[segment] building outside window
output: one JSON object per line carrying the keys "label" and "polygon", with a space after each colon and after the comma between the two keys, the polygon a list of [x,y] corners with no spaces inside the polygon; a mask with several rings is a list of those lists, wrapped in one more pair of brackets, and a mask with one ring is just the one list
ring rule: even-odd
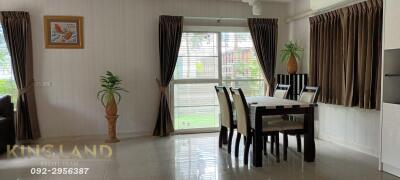
{"label": "building outside window", "polygon": [[171,83],[174,124],[175,130],[200,129],[215,128],[219,127],[219,105],[214,86],[221,85],[228,87],[238,87],[242,88],[246,96],[262,96],[265,92],[265,83],[252,41],[251,36],[249,32],[183,32],[179,55],[172,82]]}

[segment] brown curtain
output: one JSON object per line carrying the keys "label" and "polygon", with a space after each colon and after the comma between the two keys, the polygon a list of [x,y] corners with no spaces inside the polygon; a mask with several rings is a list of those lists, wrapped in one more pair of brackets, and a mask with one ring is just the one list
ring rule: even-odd
{"label": "brown curtain", "polygon": [[343,72],[341,72],[343,68],[343,56],[341,47],[342,45],[342,30],[341,26],[340,15],[338,11],[335,11],[317,16],[310,19],[311,28],[310,29],[311,34],[310,39],[311,40],[310,45],[311,52],[310,57],[310,84],[320,86],[320,101],[324,103],[337,104],[341,104],[342,100],[341,96],[342,90],[342,84],[341,84]]}
{"label": "brown curtain", "polygon": [[178,56],[179,49],[181,41],[183,25],[183,17],[179,16],[160,16],[159,23],[159,46],[160,64],[161,78],[158,82],[160,87],[161,94],[160,103],[157,121],[156,126],[153,133],[154,136],[167,136],[174,131],[172,120],[169,108],[167,95],[166,90],[173,75]]}
{"label": "brown curtain", "polygon": [[320,102],[349,106],[356,106],[367,109],[380,109],[381,74],[382,21],[382,0],[369,0],[351,6],[310,18],[311,31],[310,34],[310,76],[311,74],[310,84],[322,87],[321,88]]}
{"label": "brown curtain", "polygon": [[34,83],[33,76],[33,64],[32,43],[31,30],[30,17],[28,12],[1,12],[1,23],[2,25],[6,43],[10,54],[14,76],[19,93],[17,103],[16,134],[18,139],[23,140],[32,139],[36,139],[41,136],[38,121],[36,107],[35,95],[33,83]]}
{"label": "brown curtain", "polygon": [[359,106],[360,108],[373,109],[380,109],[381,77],[381,67],[382,35],[382,23],[383,19],[382,12],[383,7],[382,0],[368,0],[368,1],[345,8],[341,11],[342,23],[344,32],[343,36],[344,44],[344,61],[346,62],[344,67],[345,71],[346,81],[345,88],[344,105],[349,106]]}
{"label": "brown curtain", "polygon": [[275,72],[276,60],[277,47],[278,27],[278,19],[272,19],[252,18],[248,18],[248,24],[257,55],[260,64],[267,82],[268,84],[268,90],[270,97],[273,93],[274,85],[275,81],[274,76]]}

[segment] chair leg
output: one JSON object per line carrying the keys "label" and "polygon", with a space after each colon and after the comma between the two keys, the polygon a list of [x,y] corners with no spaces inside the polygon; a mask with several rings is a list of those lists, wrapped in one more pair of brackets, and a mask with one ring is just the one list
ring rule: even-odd
{"label": "chair leg", "polygon": [[275,139],[275,135],[271,135],[270,149],[270,153],[274,155],[274,147]]}
{"label": "chair leg", "polygon": [[284,137],[283,142],[283,160],[286,161],[287,161],[287,156],[288,142],[288,135],[285,133],[284,132],[283,139]]}
{"label": "chair leg", "polygon": [[280,157],[279,142],[279,132],[276,136],[275,134],[275,141],[276,145],[275,143],[276,148],[275,152],[276,156],[275,154],[276,158],[276,161],[279,162],[280,162]]}
{"label": "chair leg", "polygon": [[221,126],[221,133],[222,145],[224,145],[228,144],[228,128],[223,126]]}
{"label": "chair leg", "polygon": [[223,136],[223,126],[221,126],[221,129],[219,133],[219,148],[222,148],[222,144],[223,144],[222,140]]}
{"label": "chair leg", "polygon": [[237,159],[239,152],[239,147],[241,136],[241,134],[239,133],[237,133],[236,141],[235,146],[235,156]]}
{"label": "chair leg", "polygon": [[263,145],[264,155],[267,155],[267,144],[268,136],[264,136],[263,139]]}
{"label": "chair leg", "polygon": [[247,139],[244,152],[244,164],[246,165],[248,164],[249,150],[252,139],[252,135],[249,135],[249,137],[247,137]]}
{"label": "chair leg", "polygon": [[297,151],[300,152],[302,151],[301,145],[302,147],[301,138],[300,134],[296,134],[297,146]]}
{"label": "chair leg", "polygon": [[228,152],[230,155],[231,151],[231,146],[233,137],[234,131],[231,127],[229,130],[228,148]]}

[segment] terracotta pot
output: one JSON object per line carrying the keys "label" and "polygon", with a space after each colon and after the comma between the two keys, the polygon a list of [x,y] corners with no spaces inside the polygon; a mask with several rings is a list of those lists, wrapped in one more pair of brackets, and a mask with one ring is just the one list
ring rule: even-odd
{"label": "terracotta pot", "polygon": [[108,139],[106,139],[106,143],[113,143],[121,141],[116,137],[116,123],[118,116],[117,114],[118,110],[117,104],[116,104],[114,96],[112,96],[110,100],[110,101],[107,102],[106,107],[106,116],[108,123]]}
{"label": "terracotta pot", "polygon": [[291,55],[288,60],[287,69],[288,73],[291,74],[296,74],[297,70],[298,66],[297,68],[297,63],[296,59],[294,55]]}
{"label": "terracotta pot", "polygon": [[116,133],[116,123],[118,116],[118,115],[114,116],[106,116],[106,117],[108,121],[108,140],[107,138],[105,142],[108,143],[115,143],[121,141],[117,138]]}
{"label": "terracotta pot", "polygon": [[106,115],[109,116],[113,116],[117,115],[118,109],[114,96],[113,95],[107,103],[105,109],[106,107]]}

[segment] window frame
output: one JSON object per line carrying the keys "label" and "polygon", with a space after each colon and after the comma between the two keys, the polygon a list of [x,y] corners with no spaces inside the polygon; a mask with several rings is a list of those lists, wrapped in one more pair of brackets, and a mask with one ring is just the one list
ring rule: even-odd
{"label": "window frame", "polygon": [[[244,32],[248,33],[250,31],[248,27],[219,26],[183,26],[183,33],[217,33],[217,44],[218,78],[214,79],[179,79],[175,80],[173,76],[169,85],[169,96],[170,108],[172,123],[175,124],[175,111],[174,92],[174,88],[175,84],[208,84],[215,83],[221,86],[224,81],[228,82],[237,81],[245,81],[249,82],[254,81],[263,81],[265,85],[265,79],[246,79],[228,80],[223,80],[222,69],[222,38],[221,33],[226,32]],[[220,121],[218,127],[203,128],[181,129],[175,129],[174,134],[197,133],[210,132],[216,132],[220,130]],[[265,96],[265,90],[264,93]]]}

